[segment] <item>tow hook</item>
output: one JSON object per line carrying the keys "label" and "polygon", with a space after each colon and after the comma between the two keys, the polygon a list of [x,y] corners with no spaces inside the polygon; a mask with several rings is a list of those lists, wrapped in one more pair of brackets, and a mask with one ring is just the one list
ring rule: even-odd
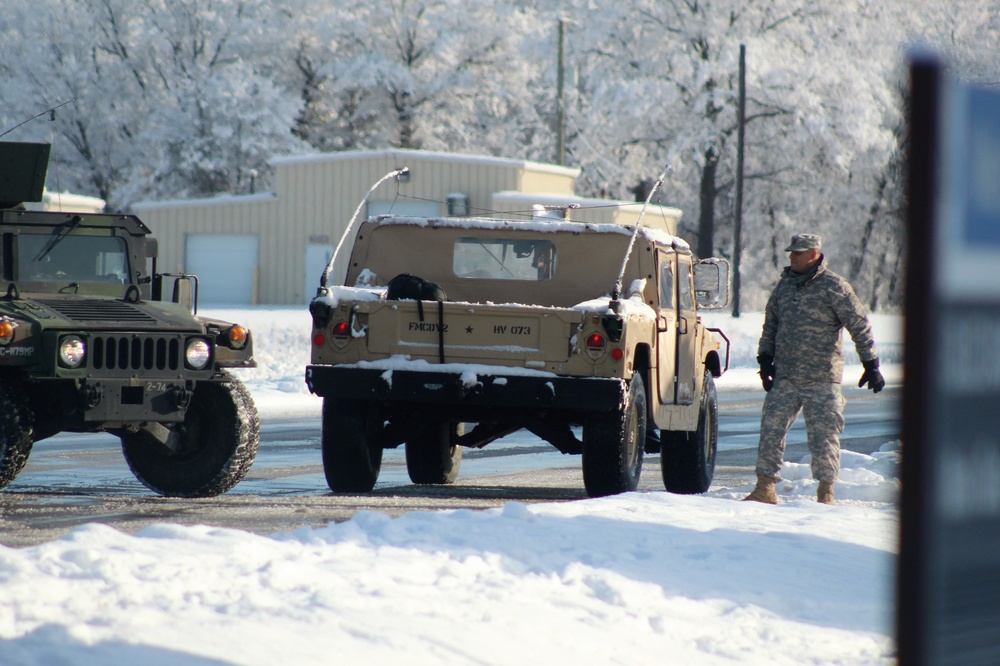
{"label": "tow hook", "polygon": [[177,409],[182,410],[186,409],[190,403],[192,392],[184,387],[175,387],[173,391],[173,398]]}
{"label": "tow hook", "polygon": [[85,384],[80,389],[81,400],[86,410],[92,409],[99,405],[102,400],[103,392],[100,386],[95,384]]}

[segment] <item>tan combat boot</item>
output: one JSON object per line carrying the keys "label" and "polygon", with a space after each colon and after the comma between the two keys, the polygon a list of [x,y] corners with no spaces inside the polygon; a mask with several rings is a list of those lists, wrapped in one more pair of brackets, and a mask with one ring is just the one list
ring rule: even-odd
{"label": "tan combat boot", "polygon": [[834,497],[833,482],[819,481],[817,493],[817,502],[827,504],[834,504]]}
{"label": "tan combat boot", "polygon": [[753,501],[770,504],[777,504],[778,500],[777,495],[775,490],[776,478],[767,476],[761,474],[757,474],[757,484],[754,490],[742,501]]}

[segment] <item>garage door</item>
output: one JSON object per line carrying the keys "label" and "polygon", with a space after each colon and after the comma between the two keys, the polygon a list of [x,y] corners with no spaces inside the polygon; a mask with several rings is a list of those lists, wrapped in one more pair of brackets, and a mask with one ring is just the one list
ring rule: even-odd
{"label": "garage door", "polygon": [[246,305],[256,303],[259,238],[255,235],[221,234],[188,234],[185,241],[185,271],[199,276],[199,305]]}

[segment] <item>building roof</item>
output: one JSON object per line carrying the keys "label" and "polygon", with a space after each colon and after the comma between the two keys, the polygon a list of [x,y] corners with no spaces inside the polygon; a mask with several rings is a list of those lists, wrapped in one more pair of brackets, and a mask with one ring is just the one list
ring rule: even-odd
{"label": "building roof", "polygon": [[438,160],[452,162],[466,162],[472,164],[501,166],[513,168],[521,168],[539,172],[550,173],[575,178],[580,175],[582,169],[517,159],[478,155],[465,155],[446,152],[400,149],[383,149],[381,150],[358,150],[323,153],[316,153],[273,157],[268,163],[274,166],[315,162],[324,162],[377,159],[387,157],[397,158],[403,160],[411,159]]}

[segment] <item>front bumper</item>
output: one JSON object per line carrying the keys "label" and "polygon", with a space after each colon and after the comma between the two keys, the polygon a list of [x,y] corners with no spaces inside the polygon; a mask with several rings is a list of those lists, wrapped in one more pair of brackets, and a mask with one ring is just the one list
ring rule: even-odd
{"label": "front bumper", "polygon": [[320,396],[347,400],[374,401],[384,403],[413,403],[461,408],[469,408],[580,411],[609,411],[617,409],[624,403],[627,387],[623,379],[520,375],[514,374],[399,370],[317,365],[309,365],[306,369],[306,384],[313,393]]}
{"label": "front bumper", "polygon": [[73,429],[97,424],[101,426],[148,422],[174,423],[183,421],[197,382],[192,379],[180,379],[99,378],[86,380],[36,379],[31,383],[38,409],[55,419],[65,419],[58,429]]}

